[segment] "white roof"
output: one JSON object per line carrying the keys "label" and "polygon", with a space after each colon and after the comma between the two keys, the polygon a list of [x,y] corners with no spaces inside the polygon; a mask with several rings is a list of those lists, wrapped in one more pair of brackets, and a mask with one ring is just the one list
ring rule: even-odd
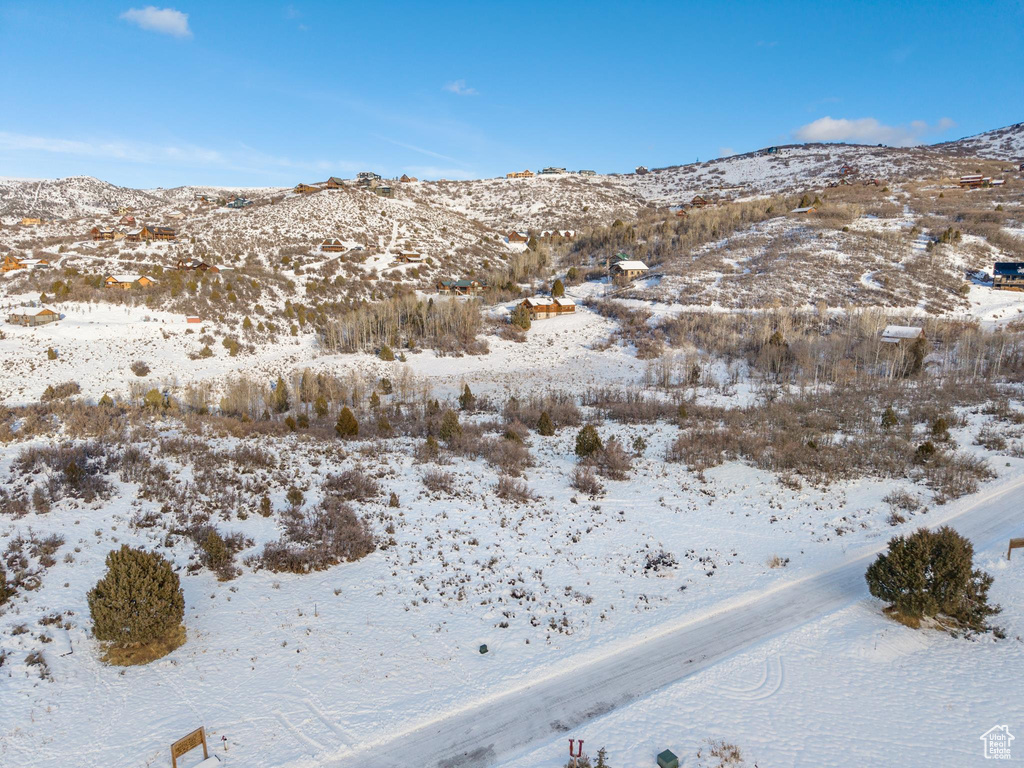
{"label": "white roof", "polygon": [[800,207],[792,210],[791,213],[807,213],[815,209],[812,207]]}
{"label": "white roof", "polygon": [[890,325],[883,330],[881,341],[889,343],[896,342],[907,339],[915,339],[923,335],[923,329],[919,327]]}
{"label": "white roof", "polygon": [[646,271],[650,268],[639,260],[624,260],[616,262],[615,266],[621,270],[628,271]]}
{"label": "white roof", "polygon": [[59,315],[56,311],[49,307],[43,305],[37,306],[30,306],[22,305],[15,308],[10,314],[27,315],[39,315],[46,311],[49,311]]}
{"label": "white roof", "polygon": [[548,297],[530,297],[526,299],[526,303],[530,306],[549,306],[554,304],[554,300]]}
{"label": "white roof", "polygon": [[150,277],[143,275],[129,275],[123,274],[121,275],[113,275],[110,277],[119,283],[132,283],[137,282],[144,277],[152,282],[157,282]]}
{"label": "white roof", "polygon": [[568,298],[562,297],[553,299],[555,303],[561,306],[576,306],[573,300]]}

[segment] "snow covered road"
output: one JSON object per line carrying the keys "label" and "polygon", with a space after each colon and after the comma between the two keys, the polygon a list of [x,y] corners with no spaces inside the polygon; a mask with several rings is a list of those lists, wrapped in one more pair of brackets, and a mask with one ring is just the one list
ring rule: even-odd
{"label": "snow covered road", "polygon": [[[432,721],[413,723],[407,731],[392,734],[388,740],[364,743],[352,751],[310,764],[326,768],[371,768],[395,765],[414,757],[418,765],[442,768],[480,768],[499,764],[527,751],[533,745],[568,732],[585,722],[652,693],[754,645],[821,618],[868,596],[863,573],[880,546],[852,553],[835,568],[780,585],[769,592],[737,600],[675,626],[658,635],[638,639],[635,643],[523,687],[501,692]],[[977,550],[1024,530],[1020,494],[1024,481],[1017,480],[984,493],[945,516],[936,515],[932,524],[948,523],[973,541]]]}

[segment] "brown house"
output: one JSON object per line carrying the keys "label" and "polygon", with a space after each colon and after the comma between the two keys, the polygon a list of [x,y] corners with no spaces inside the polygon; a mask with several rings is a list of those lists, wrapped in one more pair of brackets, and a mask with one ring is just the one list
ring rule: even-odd
{"label": "brown house", "polygon": [[411,177],[407,175],[403,174],[399,180],[401,182],[405,183],[418,181],[417,177]]}
{"label": "brown house", "polygon": [[692,199],[691,204],[694,207],[701,208],[709,205],[709,201],[702,196],[698,195]]}
{"label": "brown house", "polygon": [[641,261],[625,259],[612,263],[612,273],[617,276],[625,276],[628,280],[632,280],[636,278],[644,275],[649,271],[649,267]]}
{"label": "brown house", "polygon": [[518,243],[527,243],[529,239],[528,234],[515,231],[508,233],[507,238],[508,242],[511,243],[515,242]]}
{"label": "brown house", "polygon": [[9,312],[7,320],[9,323],[27,326],[36,326],[46,324],[60,319],[60,315],[55,311],[46,307],[21,307]]}
{"label": "brown house", "polygon": [[44,259],[26,259],[13,256],[8,254],[4,258],[2,264],[0,264],[0,271],[7,272],[22,269],[30,269],[45,268],[49,266],[49,262]]}
{"label": "brown house", "polygon": [[398,255],[397,260],[401,263],[421,263],[426,258],[420,253],[413,251],[403,251]]}
{"label": "brown house", "polygon": [[119,224],[126,226],[136,226],[136,221],[135,217],[130,214],[126,214],[119,220]]}
{"label": "brown house", "polygon": [[442,294],[457,295],[475,295],[487,290],[488,286],[474,279],[463,279],[459,280],[441,280],[436,285],[437,291]]}
{"label": "brown house", "polygon": [[39,217],[23,217],[20,222],[22,226],[34,226],[42,224],[42,219]]}
{"label": "brown house", "polygon": [[157,282],[145,275],[113,275],[107,277],[104,282],[105,288],[118,288],[124,290],[128,290],[136,285],[146,289]]}
{"label": "brown house", "polygon": [[300,183],[294,188],[293,192],[300,194],[309,194],[314,193],[320,191],[320,188],[315,186]]}
{"label": "brown house", "polygon": [[95,226],[89,231],[91,238],[95,241],[110,240],[114,240],[114,230],[110,228]]}
{"label": "brown house", "polygon": [[166,227],[155,227],[143,226],[139,233],[140,240],[156,240],[169,241],[176,239],[176,230]]}
{"label": "brown house", "polygon": [[328,189],[340,189],[343,185],[343,180],[337,177],[331,176],[323,185]]}
{"label": "brown house", "polygon": [[564,297],[555,298],[545,297],[532,297],[524,300],[518,305],[529,311],[533,319],[543,319],[559,315],[576,312],[576,305],[572,300]]}
{"label": "brown house", "polygon": [[506,174],[506,178],[534,178],[534,173],[527,169],[521,172],[514,172]]}
{"label": "brown house", "polygon": [[202,261],[194,259],[185,260],[181,259],[177,262],[176,269],[184,271],[200,271],[204,272],[209,271],[217,274],[220,270],[215,266],[210,265]]}
{"label": "brown house", "polygon": [[343,252],[348,250],[344,244],[339,239],[333,238],[326,239],[321,243],[320,250],[326,252]]}

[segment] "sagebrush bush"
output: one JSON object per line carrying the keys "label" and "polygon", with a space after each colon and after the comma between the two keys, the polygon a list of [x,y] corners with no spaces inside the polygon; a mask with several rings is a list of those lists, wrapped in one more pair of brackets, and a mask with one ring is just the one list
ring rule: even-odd
{"label": "sagebrush bush", "polygon": [[182,623],[184,615],[184,599],[178,576],[173,570],[170,562],[157,553],[122,545],[120,549],[111,551],[106,558],[106,571],[103,577],[86,596],[93,623],[93,634],[99,640],[123,647],[146,644],[163,640],[176,632]]}

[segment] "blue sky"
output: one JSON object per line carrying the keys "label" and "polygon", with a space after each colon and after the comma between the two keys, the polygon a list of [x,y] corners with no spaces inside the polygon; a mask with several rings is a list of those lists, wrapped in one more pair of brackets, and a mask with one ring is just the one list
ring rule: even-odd
{"label": "blue sky", "polygon": [[47,177],[87,174],[130,186],[291,184],[372,169],[384,174],[467,179],[550,165],[614,172],[683,163],[800,140],[845,140],[896,145],[947,140],[1024,120],[1024,2],[778,3],[762,2],[431,2],[184,2],[149,7],[139,2],[0,2],[0,176]]}

